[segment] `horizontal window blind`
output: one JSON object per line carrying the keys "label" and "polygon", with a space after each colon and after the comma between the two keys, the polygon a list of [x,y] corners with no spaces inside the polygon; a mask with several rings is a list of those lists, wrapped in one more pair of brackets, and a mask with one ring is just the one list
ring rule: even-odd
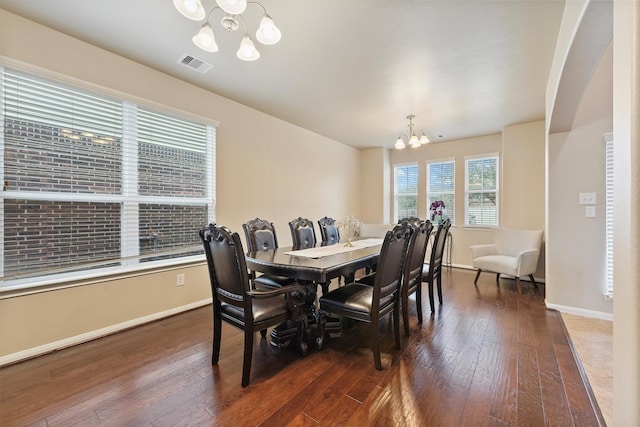
{"label": "horizontal window blind", "polygon": [[7,286],[15,279],[90,269],[110,268],[158,260],[201,254],[197,230],[214,218],[215,170],[215,127],[114,98],[9,69],[2,69],[4,172],[5,188],[0,206],[4,220],[2,235],[3,252],[1,286]]}
{"label": "horizontal window blind", "polygon": [[397,222],[400,218],[417,217],[418,213],[418,168],[417,164],[410,165],[394,166],[394,222]]}
{"label": "horizontal window blind", "polygon": [[471,158],[465,159],[465,225],[490,226],[498,226],[498,175],[499,173],[497,156],[487,156],[489,157]]}
{"label": "horizontal window blind", "polygon": [[445,206],[443,210],[442,219],[450,219],[452,224],[455,223],[455,160],[449,161],[427,163],[427,212],[431,221],[437,220],[437,214],[430,208],[435,202],[443,202]]}
{"label": "horizontal window blind", "polygon": [[610,298],[613,298],[614,288],[614,232],[613,228],[614,224],[614,143],[612,134],[605,134],[605,151],[606,173],[606,211],[605,215],[606,231],[606,284],[605,295]]}

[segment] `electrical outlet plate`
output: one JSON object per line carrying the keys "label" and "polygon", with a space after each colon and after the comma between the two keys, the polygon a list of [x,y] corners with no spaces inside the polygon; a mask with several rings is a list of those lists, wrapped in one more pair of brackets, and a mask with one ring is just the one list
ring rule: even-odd
{"label": "electrical outlet plate", "polygon": [[585,209],[585,217],[589,218],[593,218],[596,217],[596,210],[595,206],[586,206]]}
{"label": "electrical outlet plate", "polygon": [[184,286],[185,282],[185,275],[183,274],[178,274],[176,280],[176,286]]}
{"label": "electrical outlet plate", "polygon": [[579,203],[582,205],[591,205],[596,204],[596,193],[579,193]]}

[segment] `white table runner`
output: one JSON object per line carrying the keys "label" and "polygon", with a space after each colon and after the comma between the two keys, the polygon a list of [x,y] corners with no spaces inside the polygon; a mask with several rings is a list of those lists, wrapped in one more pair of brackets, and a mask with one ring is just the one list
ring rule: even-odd
{"label": "white table runner", "polygon": [[383,243],[383,239],[375,238],[369,238],[365,239],[352,241],[352,247],[345,246],[345,243],[338,243],[333,245],[323,246],[299,250],[294,250],[285,252],[286,255],[308,258],[313,258],[315,259],[356,250],[373,246],[380,245]]}

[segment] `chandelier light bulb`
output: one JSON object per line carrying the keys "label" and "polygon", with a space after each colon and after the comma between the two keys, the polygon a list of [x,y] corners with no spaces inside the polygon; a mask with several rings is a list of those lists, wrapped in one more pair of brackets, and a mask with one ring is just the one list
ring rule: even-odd
{"label": "chandelier light bulb", "polygon": [[275,44],[280,41],[281,37],[281,32],[275,25],[271,17],[266,13],[262,18],[258,29],[256,33],[256,37],[259,42],[265,45],[271,45]]}
{"label": "chandelier light bulb", "polygon": [[241,14],[246,10],[247,4],[247,0],[216,0],[218,6],[226,12],[230,14],[236,15]]}
{"label": "chandelier light bulb", "polygon": [[245,35],[242,40],[240,47],[237,52],[237,57],[242,60],[247,61],[254,61],[260,58],[260,54],[256,48],[250,36],[249,35]]}
{"label": "chandelier light bulb", "polygon": [[205,18],[205,11],[201,3],[201,0],[174,0],[174,5],[179,12],[184,16],[189,19],[199,21]]}
{"label": "chandelier light bulb", "polygon": [[203,50],[210,52],[218,52],[218,47],[216,43],[214,33],[212,28],[209,24],[205,23],[200,29],[197,35],[192,38],[193,43],[198,47]]}
{"label": "chandelier light bulb", "polygon": [[417,136],[416,137],[415,133],[412,133],[410,139],[409,144],[410,144],[412,148],[416,148],[420,146],[420,143]]}
{"label": "chandelier light bulb", "polygon": [[396,141],[395,146],[394,144],[395,149],[403,149],[405,148],[405,144],[401,136],[400,135]]}
{"label": "chandelier light bulb", "polygon": [[429,143],[430,141],[424,132],[423,132],[421,136],[419,141],[421,145],[423,145]]}

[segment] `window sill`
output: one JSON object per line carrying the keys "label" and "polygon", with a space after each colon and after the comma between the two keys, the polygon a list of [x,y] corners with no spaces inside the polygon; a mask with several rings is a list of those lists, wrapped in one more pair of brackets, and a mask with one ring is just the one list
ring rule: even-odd
{"label": "window sill", "polygon": [[205,263],[206,259],[203,254],[175,259],[170,259],[127,266],[114,267],[82,272],[74,272],[30,278],[0,281],[0,300],[62,289],[88,285],[138,276],[152,274],[163,271],[167,271]]}

